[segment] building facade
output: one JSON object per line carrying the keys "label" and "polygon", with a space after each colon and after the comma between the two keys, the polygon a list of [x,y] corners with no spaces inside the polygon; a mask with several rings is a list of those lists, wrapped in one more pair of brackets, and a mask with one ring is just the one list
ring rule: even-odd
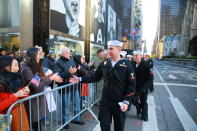
{"label": "building facade", "polygon": [[187,3],[187,0],[161,0],[160,3],[160,39],[164,36],[166,36],[176,34],[181,34],[182,30],[182,22],[184,15]]}
{"label": "building facade", "polygon": [[132,5],[131,20],[131,39],[134,51],[135,50],[142,50],[142,24],[143,20],[142,11],[142,1],[140,0],[132,0]]}
{"label": "building facade", "polygon": [[180,55],[184,55],[185,56],[190,55],[188,51],[189,46],[189,42],[193,37],[197,36],[197,1],[195,0],[188,0],[187,6],[184,17],[182,27],[182,32],[181,36],[182,34],[181,44]]}
{"label": "building facade", "polygon": [[[164,48],[163,55],[166,56],[174,55],[179,55],[179,54],[181,47],[180,45],[181,43],[179,39],[180,39],[180,35],[182,31],[182,25],[185,12],[187,4],[187,0],[160,0],[160,12],[159,27],[160,25],[159,34],[159,40],[164,39],[163,44],[164,42]],[[175,39],[175,40],[172,39],[176,38]],[[179,43],[176,43],[177,42]]]}
{"label": "building facade", "polygon": [[[35,0],[0,0],[0,47],[4,47],[9,52],[17,50],[23,51],[32,46],[38,45],[43,47],[46,53],[51,50],[58,51],[65,46],[71,48],[74,53],[80,53],[86,55],[87,59],[91,59],[92,55],[94,55],[97,49],[101,48],[105,48],[107,41],[113,39],[117,39],[122,40],[122,29],[126,28],[130,29],[131,25],[130,15],[131,5],[131,0],[126,0],[119,2],[116,0],[77,0],[77,2],[73,4],[71,0],[43,0],[39,1]],[[76,10],[72,10],[71,6],[75,6]],[[118,6],[118,3],[121,3],[121,6]]]}

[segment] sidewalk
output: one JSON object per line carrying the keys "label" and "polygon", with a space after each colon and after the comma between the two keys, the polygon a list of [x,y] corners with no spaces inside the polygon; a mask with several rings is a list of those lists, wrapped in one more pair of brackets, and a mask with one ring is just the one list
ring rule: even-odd
{"label": "sidewalk", "polygon": [[[68,129],[64,129],[61,131],[93,131],[93,130],[96,126],[98,124],[96,120],[94,118],[90,113],[91,112],[86,111],[81,117],[83,122],[84,121],[85,121],[85,125],[72,124],[71,122],[70,127],[72,128]],[[96,106],[94,106],[93,109],[94,113],[98,116],[98,109],[100,109]],[[98,131],[100,131],[99,129]]]}
{"label": "sidewalk", "polygon": [[[63,129],[63,131],[100,131],[100,127],[92,115],[88,112],[87,112],[82,116],[82,120],[85,121],[85,125],[70,124],[71,128],[69,129]],[[142,131],[142,126],[143,122],[138,118],[136,116],[136,111],[134,106],[132,106],[130,111],[127,111],[126,115],[125,130],[126,131],[131,131],[132,128],[132,131]],[[99,107],[95,106],[93,107],[94,113],[95,111],[97,116],[98,115],[98,111]],[[113,129],[113,124],[112,122],[111,129],[112,131]]]}

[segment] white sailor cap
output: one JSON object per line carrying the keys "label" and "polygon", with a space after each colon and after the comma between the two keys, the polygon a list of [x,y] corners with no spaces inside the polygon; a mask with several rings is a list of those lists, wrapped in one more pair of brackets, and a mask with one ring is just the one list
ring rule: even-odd
{"label": "white sailor cap", "polygon": [[115,46],[122,47],[123,45],[123,43],[117,40],[111,40],[109,41],[108,41],[107,45],[110,46]]}
{"label": "white sailor cap", "polygon": [[126,56],[127,52],[125,51],[121,51],[120,54],[121,55],[124,57]]}
{"label": "white sailor cap", "polygon": [[133,51],[133,55],[142,55],[142,52],[139,50],[135,50],[137,51]]}
{"label": "white sailor cap", "polygon": [[127,58],[132,58],[134,56],[130,55],[127,55]]}
{"label": "white sailor cap", "polygon": [[144,53],[144,55],[146,55],[150,56],[150,54],[148,53]]}

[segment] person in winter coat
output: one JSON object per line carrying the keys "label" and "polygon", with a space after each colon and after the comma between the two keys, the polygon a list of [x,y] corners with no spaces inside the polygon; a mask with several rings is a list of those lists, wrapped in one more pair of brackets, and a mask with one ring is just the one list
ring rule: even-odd
{"label": "person in winter coat", "polygon": [[[40,49],[35,47],[32,47],[27,50],[27,55],[25,60],[22,64],[21,62],[21,69],[22,83],[25,85],[29,85],[30,93],[30,95],[33,95],[44,91],[44,87],[50,85],[51,82],[53,81],[58,82],[62,82],[62,78],[56,74],[51,75],[48,77],[44,77],[43,69],[41,66],[41,65],[40,61],[42,57],[42,53]],[[39,99],[35,98],[31,100],[31,103],[29,102],[30,101],[26,102],[26,107],[29,114],[31,114],[31,118],[32,128],[36,131],[40,128],[39,127],[41,120],[42,119],[46,116],[44,115],[47,114],[48,110],[46,106],[46,101],[44,97],[45,96],[40,96]],[[36,76],[37,75],[40,79],[39,84],[37,85],[31,82],[32,78]],[[31,104],[31,108],[30,110],[29,108],[29,104]]]}
{"label": "person in winter coat", "polygon": [[51,51],[50,51],[46,58],[44,58],[42,62],[42,66],[51,70],[54,72],[55,70],[55,52]]}
{"label": "person in winter coat", "polygon": [[144,121],[148,121],[148,102],[147,104],[148,90],[151,85],[152,85],[153,77],[153,72],[152,72],[148,63],[142,59],[142,53],[139,51],[134,51],[133,53],[133,57],[135,62],[134,69],[135,67],[136,81],[136,91],[137,97],[138,97],[140,101],[139,106],[137,102],[136,105],[137,106],[141,107],[140,108],[137,112],[138,113],[137,115],[139,115],[140,112],[141,114],[141,119]]}
{"label": "person in winter coat", "polygon": [[[64,47],[61,51],[61,55],[59,59],[56,61],[55,68],[56,72],[64,79],[63,83],[58,84],[58,86],[63,86],[61,85],[69,84],[69,79],[73,77],[74,73],[75,75],[77,71],[77,68],[75,63],[71,57],[71,51],[68,47]],[[73,114],[68,110],[70,109],[69,104],[73,104],[74,106],[74,115],[80,112],[80,100],[79,91],[79,87],[69,87],[62,90],[62,93],[60,92],[61,97],[62,101],[62,117],[63,123],[67,122],[69,120],[68,118]],[[83,125],[84,123],[84,121],[81,121],[80,115],[72,121],[73,123]],[[68,123],[64,128],[68,129],[70,126]]]}
{"label": "person in winter coat", "polygon": [[[144,60],[148,63],[149,63],[151,71],[153,68],[154,64],[152,58],[149,57],[151,56],[147,53],[144,54]],[[154,85],[152,80],[152,83],[149,88],[150,92],[153,92],[154,90]],[[154,74],[153,76],[153,81],[154,79]]]}
{"label": "person in winter coat", "polygon": [[[20,99],[28,96],[29,94],[29,88],[27,87],[22,87],[20,80],[20,77],[18,72],[19,70],[19,62],[14,57],[8,56],[1,56],[0,59],[0,114],[5,114],[10,106],[15,102]],[[23,103],[20,107],[19,103],[12,108],[12,109],[11,113],[13,117],[12,116],[11,126],[11,130],[14,131],[20,131],[23,129],[24,131],[28,131],[29,129],[29,123],[26,111]],[[21,119],[23,119],[22,126],[21,128]]]}
{"label": "person in winter coat", "polygon": [[[46,58],[45,57],[42,61],[42,67],[49,69],[54,73],[55,73],[55,52],[54,51],[50,51]],[[51,89],[52,87],[53,89],[54,83],[53,81],[50,85]]]}
{"label": "person in winter coat", "polygon": [[93,69],[88,66],[85,61],[85,56],[83,55],[81,55],[77,54],[79,55],[74,55],[73,59],[76,65],[77,69],[77,75],[80,77],[91,75],[93,73],[94,73]]}

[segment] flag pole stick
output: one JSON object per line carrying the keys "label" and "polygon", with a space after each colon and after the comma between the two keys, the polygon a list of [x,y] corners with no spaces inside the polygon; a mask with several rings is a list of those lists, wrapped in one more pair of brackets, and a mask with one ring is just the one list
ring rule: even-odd
{"label": "flag pole stick", "polygon": [[28,85],[26,86],[30,86],[31,83],[33,78],[34,78],[35,75],[37,75],[37,72],[32,78]]}

